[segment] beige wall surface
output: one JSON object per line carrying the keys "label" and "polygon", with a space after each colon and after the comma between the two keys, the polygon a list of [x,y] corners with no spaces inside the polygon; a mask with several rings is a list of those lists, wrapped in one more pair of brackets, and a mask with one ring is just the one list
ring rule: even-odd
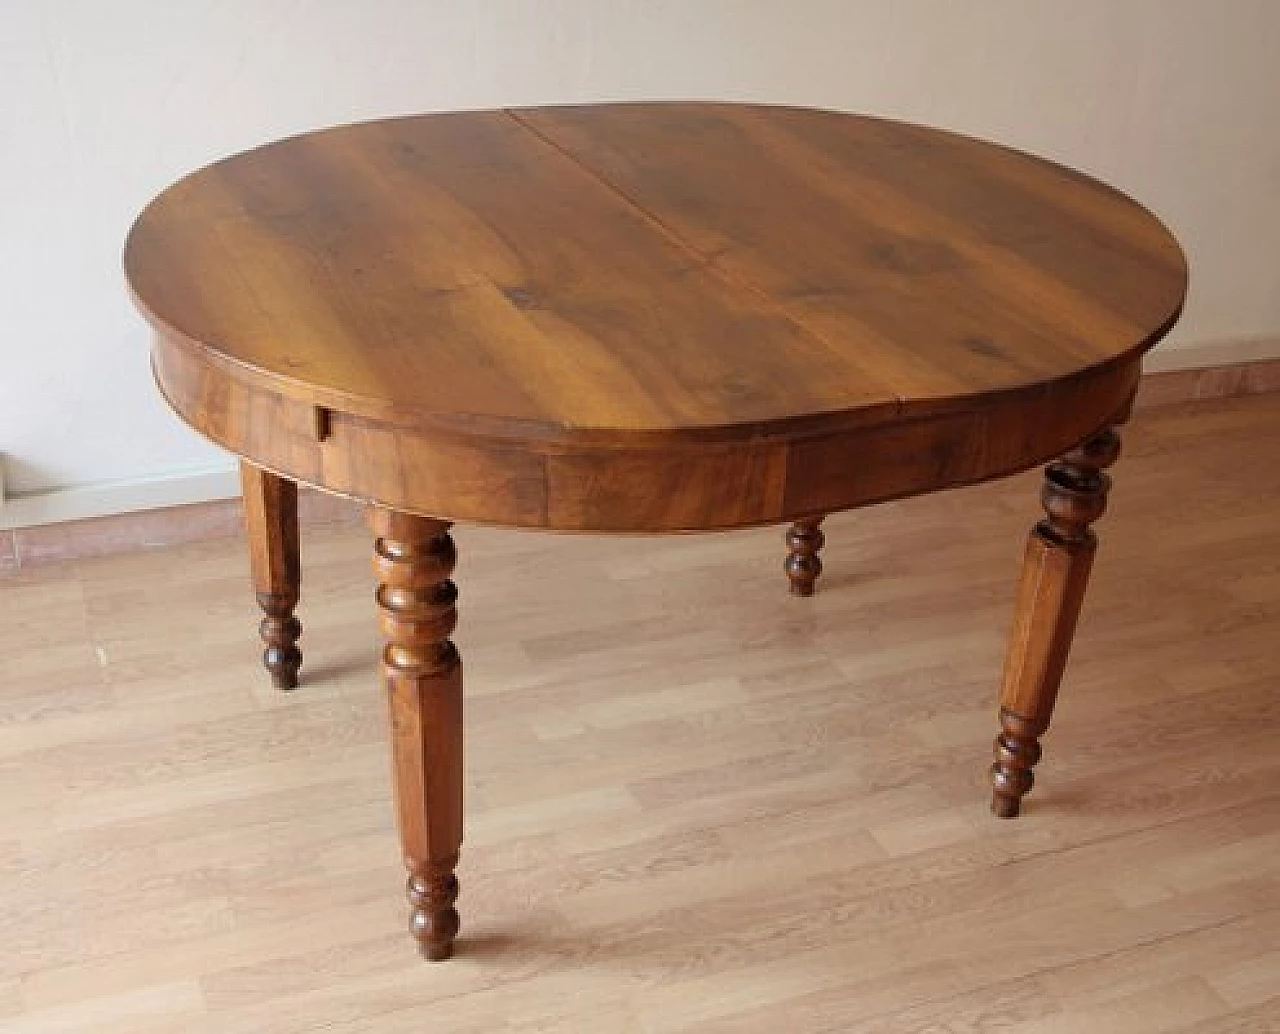
{"label": "beige wall surface", "polygon": [[282,135],[329,124],[396,113],[550,102],[655,98],[752,99],[877,113],[956,128],[1035,151],[1089,171],[1134,194],[1162,215],[1184,242],[1193,266],[1193,289],[1183,324],[1164,349],[1280,336],[1280,0],[471,0],[0,0],[0,442],[10,492],[35,492],[107,482],[153,485],[164,478],[220,478],[231,463],[165,413],[149,383],[147,331],[129,307],[119,270],[119,249],[133,215],[156,191],[195,166]]}

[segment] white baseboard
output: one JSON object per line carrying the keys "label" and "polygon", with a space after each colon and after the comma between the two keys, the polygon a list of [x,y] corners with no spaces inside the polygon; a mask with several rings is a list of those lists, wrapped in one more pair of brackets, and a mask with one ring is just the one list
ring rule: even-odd
{"label": "white baseboard", "polygon": [[[238,470],[233,463],[221,468],[56,489],[42,492],[5,497],[0,479],[0,531],[238,497],[240,490]],[[1162,373],[1276,359],[1280,359],[1280,336],[1155,349],[1144,362],[1145,373]]]}
{"label": "white baseboard", "polygon": [[1280,359],[1280,336],[1272,336],[1195,344],[1178,347],[1158,347],[1145,358],[1143,366],[1144,373],[1162,373]]}
{"label": "white baseboard", "polygon": [[0,531],[44,525],[68,521],[238,497],[241,491],[237,466],[230,466],[169,475],[63,488],[23,495],[12,495],[0,500]]}

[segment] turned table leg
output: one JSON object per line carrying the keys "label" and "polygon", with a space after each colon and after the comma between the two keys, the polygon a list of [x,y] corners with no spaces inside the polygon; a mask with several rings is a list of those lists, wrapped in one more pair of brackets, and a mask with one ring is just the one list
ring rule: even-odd
{"label": "turned table leg", "polygon": [[258,601],[265,614],[259,632],[266,646],[262,659],[277,689],[291,689],[297,686],[302,656],[297,646],[302,627],[293,612],[299,600],[300,580],[297,487],[295,483],[242,461],[241,476],[250,551],[252,576]]}
{"label": "turned table leg", "polygon": [[789,550],[784,562],[784,570],[789,580],[791,594],[799,596],[810,596],[814,594],[816,580],[823,570],[819,553],[825,543],[825,537],[820,527],[825,516],[819,516],[796,520],[783,536]]}
{"label": "turned table leg", "polygon": [[426,958],[440,960],[450,957],[460,921],[454,906],[459,888],[454,873],[462,838],[463,795],[462,669],[459,656],[449,637],[456,624],[456,588],[450,577],[457,559],[448,523],[374,508],[370,519],[375,538],[373,567],[376,579],[380,625],[386,644],[383,653],[383,675],[389,698],[394,779],[403,856],[409,874],[407,891],[412,910],[410,928]]}
{"label": "turned table leg", "polygon": [[1034,783],[1033,768],[1041,756],[1039,738],[1048,728],[1098,540],[1089,526],[1104,513],[1111,480],[1103,471],[1117,460],[1121,441],[1113,428],[1096,434],[1046,468],[1041,498],[1048,519],[1038,523],[1029,537],[1015,607],[1015,617],[1004,671],[1000,712],[1001,731],[995,742],[995,761],[991,770],[993,811],[1003,819],[1018,815],[1021,798]]}

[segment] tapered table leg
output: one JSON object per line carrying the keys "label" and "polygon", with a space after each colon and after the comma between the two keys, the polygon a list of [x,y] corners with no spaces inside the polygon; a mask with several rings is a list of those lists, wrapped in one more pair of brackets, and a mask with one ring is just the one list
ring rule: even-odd
{"label": "tapered table leg", "polygon": [[252,576],[258,601],[266,615],[260,625],[260,633],[265,645],[263,661],[277,689],[294,689],[297,685],[302,656],[297,644],[302,628],[294,613],[300,595],[300,579],[297,489],[296,483],[241,461],[241,477],[250,549]]}
{"label": "tapered table leg", "polygon": [[400,834],[408,878],[412,931],[424,956],[435,961],[450,957],[460,920],[454,906],[459,888],[454,874],[462,838],[463,794],[462,668],[459,656],[449,637],[456,625],[456,589],[450,577],[457,559],[448,523],[373,508],[370,520],[375,536],[374,561],[380,624],[385,641],[383,672],[389,699],[393,764]]}
{"label": "tapered table leg", "polygon": [[791,594],[801,596],[813,596],[816,581],[823,569],[819,553],[825,543],[825,536],[820,527],[824,516],[796,520],[783,536],[789,550],[784,562],[784,570],[789,580]]}
{"label": "tapered table leg", "polygon": [[1002,818],[1017,816],[1021,799],[1034,785],[1033,768],[1042,754],[1039,739],[1048,728],[1098,541],[1089,526],[1103,514],[1111,479],[1103,471],[1117,460],[1121,444],[1114,429],[1107,429],[1091,437],[1046,469],[1041,499],[1048,518],[1036,525],[1028,540],[1003,679],[1000,713],[1001,731],[995,742],[995,761],[991,770],[993,811]]}

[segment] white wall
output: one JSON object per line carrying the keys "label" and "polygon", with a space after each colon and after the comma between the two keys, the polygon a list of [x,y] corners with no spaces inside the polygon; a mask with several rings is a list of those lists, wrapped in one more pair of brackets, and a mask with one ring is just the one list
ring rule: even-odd
{"label": "white wall", "polygon": [[[165,413],[150,386],[147,331],[128,306],[119,268],[119,248],[135,211],[173,178],[213,159],[290,132],[343,121],[411,111],[622,98],[758,99],[882,113],[942,125],[1012,143],[1086,169],[1137,195],[1168,220],[1190,251],[1194,287],[1183,323],[1167,347],[1280,336],[1280,0],[368,0],[0,0],[0,443],[11,493],[227,469],[230,461]],[[127,507],[129,492],[114,491],[106,508]]]}

